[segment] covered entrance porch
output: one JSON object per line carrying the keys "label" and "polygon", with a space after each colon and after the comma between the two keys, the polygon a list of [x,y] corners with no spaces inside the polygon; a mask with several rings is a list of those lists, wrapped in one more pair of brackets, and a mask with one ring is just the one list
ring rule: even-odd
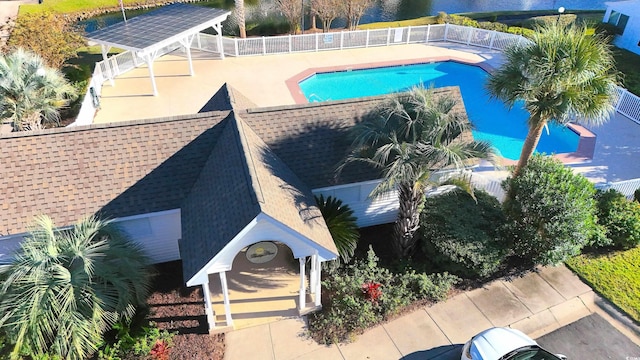
{"label": "covered entrance porch", "polygon": [[[306,261],[303,277],[300,272],[300,261],[294,258],[291,249],[284,244],[275,241],[277,252],[273,258],[262,263],[251,260],[253,252],[249,251],[250,247],[245,248],[238,253],[233,261],[232,270],[226,274],[231,315],[234,329],[240,329],[250,327],[288,318],[293,318],[320,308],[316,301],[319,297],[310,285],[310,278],[318,281],[320,273],[310,272],[310,261]],[[209,278],[211,302],[216,328],[222,328],[227,324],[224,302],[224,294],[218,274],[210,274]],[[300,294],[302,290],[304,295],[302,307]],[[254,248],[260,244],[254,244]]]}

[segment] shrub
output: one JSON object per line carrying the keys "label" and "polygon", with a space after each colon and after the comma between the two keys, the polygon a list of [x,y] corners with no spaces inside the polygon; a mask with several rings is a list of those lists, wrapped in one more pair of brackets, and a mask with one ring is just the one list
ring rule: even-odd
{"label": "shrub", "polygon": [[479,22],[478,25],[480,28],[488,30],[492,30],[500,32],[507,32],[508,28],[509,27],[505,24],[497,22],[490,22],[486,21],[484,22]]}
{"label": "shrub", "polygon": [[475,191],[476,200],[462,190],[456,190],[445,194],[427,199],[421,218],[421,224],[423,239],[423,250],[434,264],[443,269],[459,276],[474,278],[487,276],[495,272],[504,259],[507,248],[497,233],[496,229],[505,222],[501,207],[497,199],[483,191]]}
{"label": "shrub", "polygon": [[403,308],[418,300],[425,300],[436,301],[444,299],[452,287],[457,281],[457,277],[447,274],[432,275],[418,274],[411,270],[395,274],[384,268],[378,266],[378,259],[371,248],[366,259],[356,261],[352,264],[339,269],[334,272],[322,282],[329,300],[321,312],[309,315],[309,329],[313,338],[319,342],[325,344],[335,343],[347,340],[353,335],[367,328],[383,321]]}
{"label": "shrub", "polygon": [[507,178],[502,185],[509,195],[503,205],[507,221],[501,229],[504,237],[513,241],[512,249],[517,257],[534,264],[550,265],[562,262],[570,256],[578,254],[583,247],[603,237],[603,228],[596,224],[595,210],[595,187],[584,176],[577,174],[555,159],[535,154],[517,176]]}
{"label": "shrub", "polygon": [[508,27],[507,32],[512,34],[521,35],[525,37],[530,38],[535,34],[534,30],[529,29],[521,27]]}
{"label": "shrub", "polygon": [[29,50],[41,56],[49,67],[60,69],[66,60],[76,57],[78,48],[85,45],[83,34],[69,19],[52,13],[39,13],[37,14],[27,14],[21,15],[15,25],[8,42],[8,46],[12,48],[21,47]]}
{"label": "shrub", "polygon": [[599,34],[604,37],[612,40],[618,32],[618,30],[616,26],[612,24],[600,22],[596,25],[594,30],[596,34]]}
{"label": "shrub", "polygon": [[634,191],[634,201],[640,203],[640,188],[639,188]]}
{"label": "shrub", "polygon": [[598,217],[598,222],[606,228],[606,236],[615,247],[627,249],[637,246],[640,242],[640,203],[628,201],[620,192],[613,189],[605,191],[598,191],[596,197],[597,201]]}
{"label": "shrub", "polygon": [[125,358],[145,358],[149,357],[155,360],[165,360],[169,358],[170,352],[173,345],[173,336],[176,335],[165,330],[159,330],[154,322],[150,322],[144,326],[140,326],[136,329],[132,329],[128,323],[120,322],[114,326],[115,338],[113,341],[103,344],[98,351],[98,360],[115,360]]}

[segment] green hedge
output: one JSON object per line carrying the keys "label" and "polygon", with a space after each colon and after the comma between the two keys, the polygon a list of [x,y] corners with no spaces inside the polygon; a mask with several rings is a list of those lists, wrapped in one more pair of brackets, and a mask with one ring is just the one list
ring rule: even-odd
{"label": "green hedge", "polygon": [[400,273],[393,273],[387,269],[378,266],[378,259],[371,248],[365,260],[358,260],[352,265],[348,265],[328,274],[322,284],[324,293],[327,294],[322,312],[309,315],[309,330],[312,337],[321,344],[329,344],[351,340],[357,333],[384,321],[416,301],[437,301],[444,300],[452,287],[458,280],[455,276],[447,274],[438,274],[428,275],[410,270],[406,270]]}
{"label": "green hedge", "polygon": [[508,247],[496,231],[505,221],[501,206],[497,199],[483,191],[475,191],[475,199],[462,190],[455,190],[439,196],[427,198],[424,209],[421,215],[421,225],[423,241],[423,250],[428,259],[441,269],[462,277],[473,278],[485,277],[494,273],[504,260]]}

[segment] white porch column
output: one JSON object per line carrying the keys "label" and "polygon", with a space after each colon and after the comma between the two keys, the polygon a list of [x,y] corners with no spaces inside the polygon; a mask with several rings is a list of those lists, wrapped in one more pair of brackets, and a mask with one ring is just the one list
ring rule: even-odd
{"label": "white porch column", "polygon": [[220,52],[221,59],[224,59],[225,55],[224,56],[224,51],[222,37],[222,28],[221,23],[217,23],[212,26],[212,27],[216,32],[216,37],[218,48]]}
{"label": "white porch column", "polygon": [[315,292],[316,276],[316,272],[318,271],[316,259],[317,258],[317,254],[313,254],[311,257],[311,267],[309,276],[310,290],[311,292]]}
{"label": "white porch column", "polygon": [[208,280],[202,285],[203,295],[204,293],[205,310],[209,327],[209,331],[213,330],[216,326],[215,324],[215,320],[212,308],[210,293],[210,290]]}
{"label": "white porch column", "polygon": [[300,271],[300,279],[299,302],[299,310],[303,310],[306,306],[306,288],[305,269],[306,257],[301,257],[300,259],[299,257]]}
{"label": "white porch column", "polygon": [[233,321],[231,315],[230,304],[226,276],[226,272],[219,272],[222,289],[225,312],[226,325],[229,326],[233,326]]}
{"label": "white porch column", "polygon": [[321,263],[320,259],[318,255],[315,255],[315,259],[317,263],[316,266],[317,272],[316,270],[316,275],[317,277],[315,281],[315,286],[314,290],[315,294],[315,305],[316,307],[321,306],[321,272],[322,274],[321,267]]}
{"label": "white porch column", "polygon": [[113,78],[113,72],[111,68],[110,64],[108,60],[108,51],[109,51],[111,47],[107,47],[106,45],[102,44],[101,45],[101,51],[104,63],[107,70],[107,73],[110,83],[111,86],[115,86],[115,84]]}

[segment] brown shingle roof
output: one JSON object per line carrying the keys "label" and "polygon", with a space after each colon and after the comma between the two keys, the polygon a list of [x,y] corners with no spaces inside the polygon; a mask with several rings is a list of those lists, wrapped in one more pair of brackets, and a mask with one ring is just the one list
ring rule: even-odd
{"label": "brown shingle roof", "polygon": [[188,280],[204,267],[217,253],[260,213],[264,213],[325,248],[337,254],[336,248],[310,191],[248,126],[237,116],[231,116],[217,127],[224,127],[210,156],[191,192],[182,205],[182,239],[180,245],[184,279]]}
{"label": "brown shingle roof", "polygon": [[71,224],[83,217],[98,212],[110,217],[119,217],[178,208],[183,199],[189,192],[209,155],[219,131],[215,125],[227,116],[230,112],[216,112],[168,119],[146,120],[104,125],[95,125],[72,128],[49,129],[38,133],[13,133],[0,136],[0,190],[0,234],[4,235],[24,232],[35,215],[48,214],[59,226]]}
{"label": "brown shingle roof", "polygon": [[[376,179],[380,177],[379,172],[361,164],[353,164],[345,168],[338,178],[334,177],[336,166],[344,157],[351,142],[346,131],[382,103],[387,98],[383,96],[357,99],[265,108],[253,108],[239,114],[302,181],[312,189],[329,186]],[[459,87],[435,88],[435,94],[448,94],[458,101],[454,110],[466,115]]]}

